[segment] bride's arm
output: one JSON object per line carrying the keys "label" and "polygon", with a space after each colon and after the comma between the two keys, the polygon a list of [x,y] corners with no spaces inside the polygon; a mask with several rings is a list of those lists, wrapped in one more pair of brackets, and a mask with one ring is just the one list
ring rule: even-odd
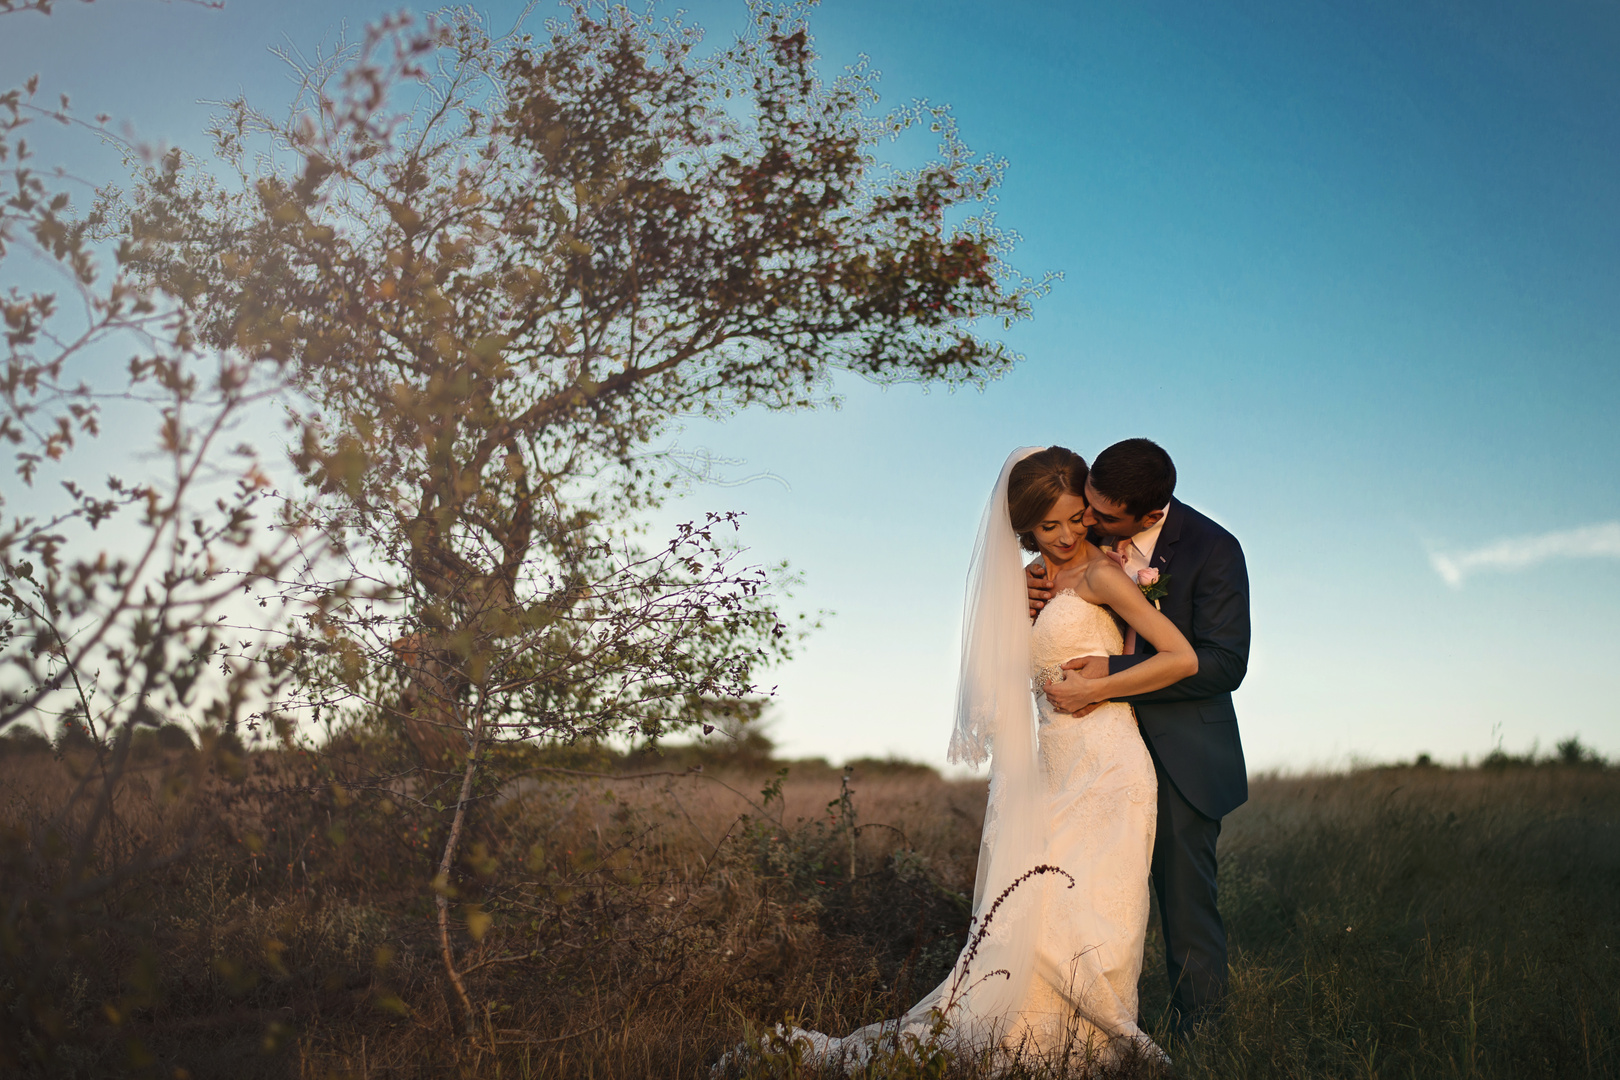
{"label": "bride's arm", "polygon": [[1091,704],[1159,689],[1198,673],[1198,657],[1184,635],[1142,595],[1139,587],[1114,563],[1100,560],[1088,570],[1085,581],[1090,601],[1108,606],[1156,648],[1156,654],[1118,673],[1094,679],[1070,675],[1046,686],[1047,697],[1060,709],[1070,713]]}

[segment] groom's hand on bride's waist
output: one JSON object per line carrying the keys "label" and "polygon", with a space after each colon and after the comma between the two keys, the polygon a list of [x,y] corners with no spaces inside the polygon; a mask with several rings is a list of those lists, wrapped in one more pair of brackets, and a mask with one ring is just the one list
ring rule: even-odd
{"label": "groom's hand on bride's waist", "polygon": [[1104,678],[1110,674],[1109,661],[1108,656],[1087,656],[1071,659],[1062,665],[1062,670],[1078,672],[1083,678],[1094,679]]}

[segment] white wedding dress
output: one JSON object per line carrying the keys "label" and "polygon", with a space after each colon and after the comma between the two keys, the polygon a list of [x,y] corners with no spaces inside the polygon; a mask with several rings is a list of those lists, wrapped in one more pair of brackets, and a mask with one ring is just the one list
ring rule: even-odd
{"label": "white wedding dress", "polygon": [[[957,1032],[957,1049],[1054,1058],[1065,1056],[1109,1061],[1130,1050],[1163,1060],[1164,1055],[1137,1026],[1137,993],[1148,913],[1149,868],[1156,823],[1156,776],[1129,705],[1109,702],[1083,718],[1057,714],[1039,693],[1039,771],[1044,777],[1045,853],[1040,862],[1062,870],[1033,877],[1010,893],[985,932],[990,944],[1009,935],[1017,920],[1037,919],[1032,973],[1019,1005],[998,1017],[964,1015],[975,999],[962,993],[968,948],[948,978],[899,1019],[870,1025],[840,1039],[804,1029],[781,1033],[811,1056],[857,1068],[879,1054],[936,1042],[950,1047]],[[1043,608],[1029,639],[1035,690],[1061,674],[1061,664],[1078,656],[1120,654],[1122,637],[1110,612],[1064,590]],[[981,857],[981,872],[997,842],[998,800],[1005,797],[993,780]],[[982,898],[975,919],[975,929],[994,898]],[[970,970],[966,982],[996,977]],[[1000,1049],[983,1045],[989,1031]],[[996,956],[992,947],[979,960]]]}
{"label": "white wedding dress", "polygon": [[[1050,878],[1033,979],[1022,1018],[1037,1048],[1047,1052],[1067,1047],[1118,1051],[1120,1038],[1150,1047],[1137,1025],[1137,995],[1149,909],[1149,874],[1157,812],[1156,774],[1130,705],[1110,701],[1081,719],[1054,712],[1042,693],[1040,697],[1040,760],[1047,787],[1047,862],[1063,869],[1075,882]],[[1078,656],[1120,654],[1123,640],[1109,611],[1064,590],[1043,609],[1035,625],[1032,643],[1036,687],[1058,676],[1063,662]]]}

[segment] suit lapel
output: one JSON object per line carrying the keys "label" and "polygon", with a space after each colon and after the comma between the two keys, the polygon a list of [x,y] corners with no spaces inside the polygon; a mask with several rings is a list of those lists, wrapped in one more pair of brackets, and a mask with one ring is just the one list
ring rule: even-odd
{"label": "suit lapel", "polygon": [[1170,562],[1175,552],[1175,545],[1179,540],[1185,516],[1183,504],[1172,498],[1149,565],[1162,571]]}

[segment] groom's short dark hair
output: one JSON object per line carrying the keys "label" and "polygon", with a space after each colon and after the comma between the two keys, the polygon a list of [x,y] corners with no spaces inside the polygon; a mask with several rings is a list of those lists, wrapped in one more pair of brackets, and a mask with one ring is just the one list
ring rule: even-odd
{"label": "groom's short dark hair", "polygon": [[1176,470],[1168,453],[1154,442],[1144,438],[1132,438],[1113,444],[1099,454],[1091,466],[1090,483],[1097,492],[1111,501],[1122,504],[1129,515],[1138,518],[1166,506],[1172,497],[1176,482]]}

